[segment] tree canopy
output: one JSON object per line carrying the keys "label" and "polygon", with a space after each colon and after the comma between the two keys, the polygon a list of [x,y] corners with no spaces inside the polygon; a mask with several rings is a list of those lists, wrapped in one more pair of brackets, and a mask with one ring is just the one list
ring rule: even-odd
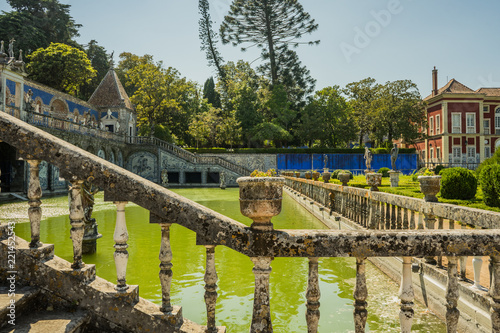
{"label": "tree canopy", "polygon": [[84,84],[89,83],[96,75],[96,71],[92,66],[85,52],[65,44],[59,43],[51,43],[49,47],[36,50],[27,58],[31,61],[27,65],[27,70],[30,74],[30,78],[36,81],[72,95],[76,95]]}

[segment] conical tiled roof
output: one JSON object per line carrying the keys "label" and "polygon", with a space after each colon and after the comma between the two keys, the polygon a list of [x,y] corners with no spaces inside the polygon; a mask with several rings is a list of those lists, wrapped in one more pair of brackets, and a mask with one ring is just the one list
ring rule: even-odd
{"label": "conical tiled roof", "polygon": [[465,94],[475,93],[476,92],[461,83],[454,79],[451,79],[446,85],[439,89],[436,95],[435,96],[431,95],[427,96],[424,100],[427,100],[431,98],[444,93]]}
{"label": "conical tiled roof", "polygon": [[117,75],[113,69],[110,69],[90,98],[88,102],[98,107],[125,107],[129,109],[134,109],[132,104],[126,92]]}

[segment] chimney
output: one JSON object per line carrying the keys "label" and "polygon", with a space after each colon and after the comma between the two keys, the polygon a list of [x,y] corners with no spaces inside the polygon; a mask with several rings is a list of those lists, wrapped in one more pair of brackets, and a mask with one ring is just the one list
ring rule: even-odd
{"label": "chimney", "polygon": [[438,93],[438,71],[434,65],[434,69],[432,71],[432,96],[436,96]]}

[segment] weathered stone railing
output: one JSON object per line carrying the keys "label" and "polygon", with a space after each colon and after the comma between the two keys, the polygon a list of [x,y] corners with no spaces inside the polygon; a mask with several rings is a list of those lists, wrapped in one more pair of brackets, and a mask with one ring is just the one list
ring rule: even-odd
{"label": "weathered stone railing", "polygon": [[[162,293],[162,311],[166,320],[179,324],[176,319],[181,309],[170,304],[170,285],[172,281],[172,254],[169,237],[171,223],[176,223],[196,232],[198,245],[206,246],[207,262],[205,275],[208,331],[215,332],[215,310],[217,276],[214,263],[215,246],[221,245],[231,248],[247,256],[254,262],[255,284],[254,311],[250,332],[272,332],[269,298],[269,277],[271,273],[270,265],[274,257],[309,257],[309,276],[306,297],[307,310],[306,315],[309,332],[316,332],[318,327],[320,294],[318,278],[318,257],[355,257],[357,264],[354,311],[355,332],[364,332],[368,313],[365,262],[367,257],[403,257],[401,300],[401,326],[403,332],[410,332],[413,315],[413,291],[411,287],[411,256],[448,256],[447,323],[449,332],[455,332],[458,321],[457,258],[461,256],[491,256],[493,281],[490,288],[493,332],[500,332],[500,230],[435,230],[423,232],[416,230],[380,230],[339,232],[335,230],[274,230],[271,225],[266,228],[249,227],[202,206],[57,138],[0,111],[0,139],[17,148],[20,155],[30,162],[29,213],[32,233],[30,254],[44,247],[40,242],[40,204],[41,192],[38,177],[38,160],[48,160],[60,169],[60,174],[72,183],[70,208],[71,232],[74,249],[74,261],[72,267],[75,276],[88,266],[83,263],[81,257],[81,243],[83,235],[83,216],[79,186],[83,180],[90,180],[105,191],[105,199],[114,201],[117,206],[117,219],[114,238],[116,244],[115,260],[117,272],[116,299],[121,299],[123,295],[138,293],[137,287],[126,285],[127,247],[128,234],[126,226],[124,207],[127,201],[131,201],[149,210],[151,214],[150,222],[159,224],[161,229],[160,266],[160,278]],[[333,198],[335,209],[340,210],[365,224],[376,226],[385,225],[377,215],[382,205],[369,204],[355,189],[347,191],[342,190],[342,201]],[[37,273],[32,271],[31,282],[37,284]],[[437,213],[432,205],[427,205],[427,213]],[[52,283],[47,287],[54,286],[52,292],[58,294],[57,284]],[[456,214],[451,208],[439,215]],[[395,199],[390,204],[407,207]],[[92,307],[91,302],[84,302],[82,306]],[[109,315],[106,320],[116,320],[115,316]],[[88,288],[86,279],[80,288]],[[408,209],[417,209],[409,203]],[[369,218],[365,217],[366,211],[370,211]]]}
{"label": "weathered stone railing", "polygon": [[235,172],[243,176],[245,175],[249,175],[251,171],[248,169],[217,156],[205,156],[192,153],[177,146],[171,143],[166,142],[157,138],[145,137],[130,137],[128,143],[147,144],[154,145],[172,153],[173,154],[187,161],[195,164],[214,165],[219,165],[227,169]]}

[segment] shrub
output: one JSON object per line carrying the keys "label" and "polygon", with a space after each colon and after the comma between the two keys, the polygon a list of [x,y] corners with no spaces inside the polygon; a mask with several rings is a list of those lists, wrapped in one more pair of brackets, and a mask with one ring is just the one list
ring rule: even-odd
{"label": "shrub", "polygon": [[487,206],[494,207],[500,207],[500,164],[491,164],[483,167],[480,176],[480,181],[481,187],[483,194],[483,198],[484,202]]}
{"label": "shrub", "polygon": [[445,166],[441,165],[437,165],[436,167],[435,165],[434,172],[437,176],[438,175],[440,174],[441,170],[445,169]]}
{"label": "shrub", "polygon": [[352,178],[354,177],[351,171],[347,170],[342,170],[341,172],[345,173],[349,173],[350,175],[350,179],[354,179]]}
{"label": "shrub", "polygon": [[337,169],[333,171],[331,175],[331,178],[334,179],[338,179],[338,175],[341,171],[342,172],[344,171],[340,169]]}
{"label": "shrub", "polygon": [[386,167],[383,167],[379,169],[377,173],[381,173],[382,175],[382,177],[389,177],[389,173],[390,169]]}
{"label": "shrub", "polygon": [[477,191],[477,179],[473,172],[465,168],[457,167],[444,169],[441,172],[442,179],[441,180],[441,197],[448,199],[459,199],[466,200],[473,199]]}

